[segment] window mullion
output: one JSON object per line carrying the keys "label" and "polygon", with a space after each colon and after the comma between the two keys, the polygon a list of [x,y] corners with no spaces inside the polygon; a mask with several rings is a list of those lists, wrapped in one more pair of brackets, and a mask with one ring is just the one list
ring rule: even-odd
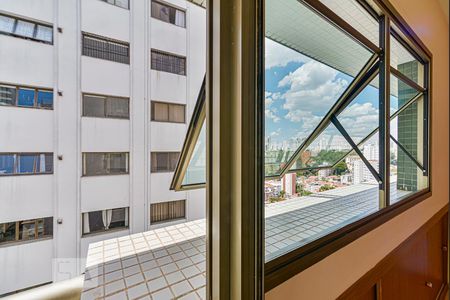
{"label": "window mullion", "polygon": [[382,15],[380,21],[380,46],[382,50],[379,77],[380,82],[379,105],[379,148],[379,173],[381,178],[381,182],[379,185],[379,208],[381,209],[390,205],[390,133],[390,21],[388,16]]}

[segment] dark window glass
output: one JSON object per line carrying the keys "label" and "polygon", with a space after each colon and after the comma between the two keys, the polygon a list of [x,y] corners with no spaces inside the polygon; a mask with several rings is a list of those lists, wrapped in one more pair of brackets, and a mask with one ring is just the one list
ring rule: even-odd
{"label": "dark window glass", "polygon": [[103,232],[111,229],[120,228],[128,228],[128,208],[117,208],[115,209],[110,209],[98,211],[88,212],[82,214],[83,224],[83,234],[86,234],[98,232]]}
{"label": "dark window glass", "polygon": [[43,218],[35,219],[4,223],[0,223],[0,244],[8,242],[33,240],[41,238],[50,237],[53,235],[53,220],[52,216],[47,218]]}
{"label": "dark window glass", "polygon": [[83,116],[97,117],[108,118],[118,118],[129,119],[129,98],[121,98],[101,96],[83,95]]}
{"label": "dark window glass", "polygon": [[1,154],[0,157],[0,174],[13,174],[14,172],[15,155],[13,154]]}
{"label": "dark window glass", "polygon": [[181,10],[175,8],[155,1],[152,1],[152,10],[151,8],[152,17],[160,20],[166,22],[182,27],[185,27],[185,12]]}
{"label": "dark window glass", "polygon": [[128,153],[83,153],[83,175],[86,176],[105,175],[128,174]]}
{"label": "dark window glass", "polygon": [[21,106],[33,107],[34,106],[35,90],[33,89],[29,89],[19,88],[18,95],[18,105]]}
{"label": "dark window glass", "polygon": [[175,170],[176,166],[179,156],[179,152],[152,152],[151,155],[151,172],[171,172]]}
{"label": "dark window glass", "polygon": [[122,8],[129,9],[129,0],[100,0],[109,3]]}
{"label": "dark window glass", "polygon": [[20,154],[19,156],[17,168],[17,173],[36,173],[36,154]]}
{"label": "dark window glass", "polygon": [[37,94],[37,106],[43,108],[52,108],[53,106],[53,92],[49,91],[47,91],[39,90]]}
{"label": "dark window glass", "polygon": [[15,105],[16,93],[16,88],[14,87],[0,86],[0,105]]}
{"label": "dark window glass", "polygon": [[129,64],[129,46],[127,43],[117,42],[104,38],[91,36],[87,34],[83,34],[83,40],[82,55],[98,58],[121,63]]}
{"label": "dark window glass", "polygon": [[98,117],[105,117],[105,97],[96,96],[84,95],[83,96],[83,116]]}
{"label": "dark window glass", "polygon": [[150,220],[152,224],[160,222],[171,221],[185,218],[185,200],[178,200],[176,201],[172,201],[159,203],[155,203],[151,204],[150,211]]}
{"label": "dark window glass", "polygon": [[181,123],[185,123],[185,105],[169,103],[152,102],[152,114],[151,112],[152,121],[166,122]]}
{"label": "dark window glass", "polygon": [[167,72],[176,74],[181,75],[186,75],[186,58],[179,56],[162,52],[157,50],[151,50],[151,68],[154,70]]}
{"label": "dark window glass", "polygon": [[118,98],[108,97],[106,100],[106,117],[115,118],[124,118],[128,119],[129,117],[129,99],[123,98]]}

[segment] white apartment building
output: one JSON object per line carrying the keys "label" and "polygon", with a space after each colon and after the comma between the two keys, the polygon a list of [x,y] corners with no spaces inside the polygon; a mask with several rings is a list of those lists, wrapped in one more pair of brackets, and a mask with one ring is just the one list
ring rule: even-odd
{"label": "white apartment building", "polygon": [[[353,177],[353,184],[368,183],[374,183],[378,182],[376,180],[363,161],[364,160],[358,159],[360,160],[354,160],[353,163],[352,171]],[[374,168],[377,172],[379,171],[378,160],[368,160],[369,162]]]}
{"label": "white apartment building", "polygon": [[0,295],[49,282],[67,279],[83,272],[85,256],[90,243],[205,217],[205,191],[173,192],[169,187],[178,156],[205,72],[206,64],[206,12],[203,7],[185,0],[1,0],[0,6]]}

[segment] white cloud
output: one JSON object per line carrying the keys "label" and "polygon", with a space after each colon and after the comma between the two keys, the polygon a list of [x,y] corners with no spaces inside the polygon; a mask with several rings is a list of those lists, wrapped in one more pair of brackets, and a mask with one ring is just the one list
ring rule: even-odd
{"label": "white cloud", "polygon": [[272,109],[265,109],[265,117],[270,119],[274,122],[276,123],[280,121],[281,119],[276,113],[277,110],[274,108],[270,108]]}
{"label": "white cloud", "polygon": [[304,127],[310,124],[316,124],[335,102],[345,89],[348,84],[346,80],[337,78],[338,72],[330,67],[315,61],[310,61],[284,77],[278,84],[279,87],[287,87],[288,89],[282,96],[285,100],[283,108],[289,111],[284,118],[294,122],[303,122]]}
{"label": "white cloud", "polygon": [[363,104],[357,103],[353,104],[348,107],[340,114],[338,118],[343,126],[349,134],[353,139],[358,138],[362,138],[366,136],[373,130],[378,127],[379,120],[378,115],[379,112],[377,108],[373,107],[372,103],[368,102]]}
{"label": "white cloud", "polygon": [[289,62],[299,62],[304,63],[310,61],[311,59],[302,54],[280,44],[272,40],[265,38],[265,69],[269,69],[273,67],[282,67],[286,66]]}

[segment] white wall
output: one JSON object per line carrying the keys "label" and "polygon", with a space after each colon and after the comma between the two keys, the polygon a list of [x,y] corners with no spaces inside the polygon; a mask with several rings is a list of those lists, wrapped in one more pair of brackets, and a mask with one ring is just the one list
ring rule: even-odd
{"label": "white wall", "polygon": [[81,16],[81,27],[82,31],[99,35],[126,42],[129,42],[129,33],[130,11],[102,1],[96,0],[81,0],[81,7],[82,11]]}
{"label": "white wall", "polygon": [[182,124],[159,122],[151,122],[149,126],[150,126],[151,143],[151,151],[181,151],[187,128],[186,124]]}
{"label": "white wall", "polygon": [[13,0],[2,0],[1,2],[0,11],[3,11],[13,15],[25,17],[28,19],[42,22],[53,23],[53,0],[38,0],[40,1],[32,0],[19,0],[21,1]]}
{"label": "white wall", "polygon": [[53,46],[46,44],[29,40],[22,39],[4,35],[0,35],[0,82],[7,83],[12,83],[22,85],[30,85],[40,87],[52,88],[53,84]]}
{"label": "white wall", "polygon": [[53,120],[54,111],[53,110],[13,107],[4,106],[0,111],[1,145],[0,152],[53,152]]}
{"label": "white wall", "polygon": [[85,56],[81,56],[81,67],[82,71],[81,76],[81,88],[83,93],[94,93],[115,96],[129,97],[130,93],[130,65],[109,61]]}
{"label": "white wall", "polygon": [[179,103],[181,104],[186,103],[186,89],[187,81],[186,76],[183,76],[165,72],[152,70],[151,73],[151,100],[170,102]]}
{"label": "white wall", "polygon": [[37,241],[10,246],[0,246],[0,264],[1,268],[0,275],[0,295],[6,293],[27,287],[49,282],[52,282],[52,264],[53,248],[52,250],[53,239]]}
{"label": "white wall", "polygon": [[87,176],[81,178],[81,212],[95,211],[105,209],[112,208],[129,207],[129,175],[110,175],[108,176]]}
{"label": "white wall", "polygon": [[81,124],[81,144],[82,152],[130,152],[130,121],[128,120],[103,118],[83,117]]}
{"label": "white wall", "polygon": [[53,175],[49,175],[32,175],[10,176],[4,176],[0,178],[0,201],[1,205],[0,214],[0,223],[24,220],[36,218],[49,217],[53,216]]}

